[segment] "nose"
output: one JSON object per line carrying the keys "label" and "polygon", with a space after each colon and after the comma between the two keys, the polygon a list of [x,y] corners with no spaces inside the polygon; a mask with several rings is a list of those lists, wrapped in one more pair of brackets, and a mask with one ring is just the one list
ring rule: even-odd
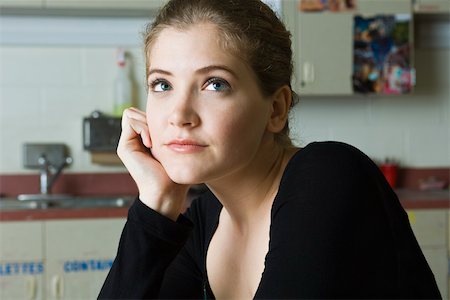
{"label": "nose", "polygon": [[194,102],[192,97],[182,97],[175,101],[169,116],[168,121],[170,125],[180,127],[196,127],[200,122],[200,118],[194,106],[193,107],[193,102]]}

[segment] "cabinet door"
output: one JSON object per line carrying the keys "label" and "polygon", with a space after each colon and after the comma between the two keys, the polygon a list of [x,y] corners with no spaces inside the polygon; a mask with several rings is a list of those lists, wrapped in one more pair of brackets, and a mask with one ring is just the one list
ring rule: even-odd
{"label": "cabinet door", "polygon": [[40,8],[43,7],[44,3],[44,0],[0,0],[0,7],[9,7],[13,8],[26,7],[31,7],[36,8],[36,7]]}
{"label": "cabinet door", "polygon": [[43,235],[43,224],[40,222],[0,222],[0,299],[4,300],[43,299],[43,282],[44,276],[43,245],[42,241]]}
{"label": "cabinet door", "polygon": [[447,211],[443,209],[424,209],[420,210],[407,210],[411,226],[418,241],[421,247],[442,247],[447,248]]}
{"label": "cabinet door", "polygon": [[45,225],[46,239],[47,295],[47,299],[96,299],[103,283],[110,268],[116,253],[121,232],[126,219],[85,219],[83,220],[68,220],[48,221]]}
{"label": "cabinet door", "polygon": [[448,268],[447,264],[448,264],[447,252],[445,248],[441,247],[437,248],[431,247],[425,247],[422,249],[425,257],[429,265],[432,270],[435,277],[436,282],[442,295],[443,299],[448,299]]}
{"label": "cabinet door", "polygon": [[414,3],[414,11],[420,13],[450,13],[450,1],[448,0],[415,0]]}
{"label": "cabinet door", "polygon": [[434,275],[439,288],[444,299],[447,299],[448,289],[448,249],[447,243],[448,229],[448,211],[443,209],[424,209],[420,210],[407,210],[411,226],[421,248]]}
{"label": "cabinet door", "polygon": [[125,1],[121,0],[45,0],[46,7],[71,8],[87,8],[110,9],[115,9],[119,8],[124,9],[135,9],[152,10],[159,9],[163,5],[169,1],[167,0],[129,0]]}
{"label": "cabinet door", "polygon": [[347,95],[352,93],[352,33],[353,15],[346,13],[299,13],[299,30],[295,45],[299,52],[298,63],[299,68],[297,75],[300,81],[298,87],[300,94],[327,95]]}
{"label": "cabinet door", "polygon": [[291,32],[294,64],[294,73],[292,85],[293,89],[301,95],[347,95],[352,94],[352,33],[353,15],[348,12],[335,13],[325,12],[304,12],[300,10],[299,5],[300,1],[296,0],[287,0],[282,2],[283,19],[286,25]]}
{"label": "cabinet door", "polygon": [[380,14],[395,14],[402,13],[411,14],[411,0],[362,0],[356,1],[356,8],[352,10],[344,10],[339,12],[323,11],[318,12],[312,11],[302,11],[299,6],[300,1],[286,0],[283,4],[283,17],[286,24],[292,33],[294,57],[294,71],[293,88],[298,91],[300,95],[353,95],[352,77],[353,73],[353,28],[355,15],[362,15],[369,16]]}
{"label": "cabinet door", "polygon": [[360,0],[356,3],[358,3],[358,14],[369,16],[377,14],[412,14],[412,0],[394,0],[396,1],[388,0]]}

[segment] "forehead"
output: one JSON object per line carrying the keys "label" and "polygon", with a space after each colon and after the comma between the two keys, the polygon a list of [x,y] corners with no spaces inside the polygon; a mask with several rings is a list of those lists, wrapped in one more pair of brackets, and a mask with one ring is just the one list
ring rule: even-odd
{"label": "forehead", "polygon": [[179,28],[171,26],[160,29],[152,43],[147,54],[148,64],[150,68],[161,63],[169,65],[172,63],[177,65],[181,60],[185,63],[206,63],[214,61],[216,63],[244,64],[247,68],[249,66],[239,51],[236,51],[236,43],[230,39],[225,37],[225,34],[219,30],[217,26],[211,23],[200,23],[183,28]]}

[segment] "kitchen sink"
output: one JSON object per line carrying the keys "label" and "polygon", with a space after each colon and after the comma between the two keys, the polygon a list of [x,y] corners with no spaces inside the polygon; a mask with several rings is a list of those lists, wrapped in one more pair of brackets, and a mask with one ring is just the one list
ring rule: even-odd
{"label": "kitchen sink", "polygon": [[16,210],[39,209],[66,208],[109,208],[113,207],[117,208],[124,207],[129,207],[135,198],[130,196],[118,197],[99,197],[95,196],[91,197],[82,197],[66,195],[44,195],[36,194],[34,195],[21,195],[17,198],[0,198],[0,210],[6,211],[7,210]]}
{"label": "kitchen sink", "polygon": [[22,201],[59,201],[70,200],[74,198],[74,196],[67,194],[22,194],[18,195],[17,200]]}
{"label": "kitchen sink", "polygon": [[46,204],[46,203],[35,201],[31,201],[23,202],[16,199],[7,198],[4,198],[0,199],[0,210],[17,210],[34,209],[43,208],[44,204]]}

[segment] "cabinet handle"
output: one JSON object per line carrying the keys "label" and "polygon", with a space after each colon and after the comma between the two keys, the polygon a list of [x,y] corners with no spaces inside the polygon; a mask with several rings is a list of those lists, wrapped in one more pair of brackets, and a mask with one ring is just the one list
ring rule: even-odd
{"label": "cabinet handle", "polygon": [[315,75],[314,68],[314,64],[310,62],[304,62],[302,69],[302,82],[305,83],[310,83],[315,81]]}
{"label": "cabinet handle", "polygon": [[62,277],[58,275],[54,275],[51,280],[51,289],[52,295],[54,299],[61,299],[63,295],[64,291],[63,277],[62,279]]}
{"label": "cabinet handle", "polygon": [[32,276],[31,276],[27,278],[26,284],[27,288],[27,299],[32,300],[36,298],[36,292],[37,286],[36,281],[36,277]]}

